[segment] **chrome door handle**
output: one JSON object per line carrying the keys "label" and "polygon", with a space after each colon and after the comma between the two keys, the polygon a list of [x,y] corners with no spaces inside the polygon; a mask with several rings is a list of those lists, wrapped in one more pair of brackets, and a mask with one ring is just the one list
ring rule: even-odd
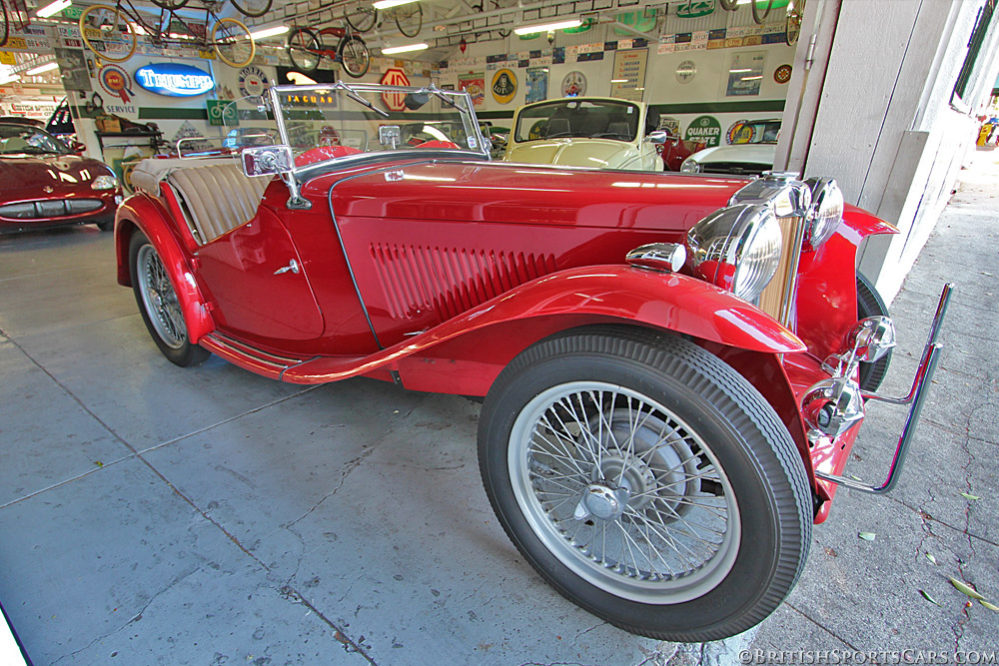
{"label": "chrome door handle", "polygon": [[278,269],[274,273],[274,275],[279,275],[290,271],[295,274],[299,274],[300,270],[298,262],[294,259],[291,259],[288,265]]}

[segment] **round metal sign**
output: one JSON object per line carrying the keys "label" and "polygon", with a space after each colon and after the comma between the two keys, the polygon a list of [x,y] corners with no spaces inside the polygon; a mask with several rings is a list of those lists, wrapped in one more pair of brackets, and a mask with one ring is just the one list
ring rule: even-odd
{"label": "round metal sign", "polygon": [[506,104],[513,100],[517,90],[517,78],[513,71],[504,68],[497,71],[493,76],[491,87],[493,96],[496,101],[502,104]]}
{"label": "round metal sign", "polygon": [[561,86],[562,96],[569,97],[573,97],[585,95],[587,82],[585,75],[581,72],[577,71],[571,71],[563,78]]}

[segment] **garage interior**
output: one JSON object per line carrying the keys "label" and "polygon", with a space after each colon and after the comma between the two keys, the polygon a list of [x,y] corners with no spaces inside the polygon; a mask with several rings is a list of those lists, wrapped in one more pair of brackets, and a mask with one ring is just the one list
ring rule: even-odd
{"label": "garage interior", "polygon": [[[942,282],[958,282],[945,351],[902,482],[895,494],[883,499],[843,490],[831,520],[816,530],[809,565],[787,603],[755,630],[714,644],[673,644],[632,636],[571,605],[535,575],[498,526],[480,483],[475,447],[479,403],[465,398],[412,392],[367,378],[308,388],[266,380],[213,357],[196,369],[179,369],[162,357],[148,337],[132,294],[115,283],[113,237],[90,226],[0,236],[0,604],[31,663],[59,663],[688,664],[739,664],[740,650],[841,649],[985,649],[993,646],[997,616],[956,598],[946,579],[958,573],[999,598],[997,494],[988,461],[999,443],[994,411],[997,358],[989,331],[994,324],[996,210],[999,169],[994,152],[975,149],[980,113],[999,74],[995,0],[869,3],[858,0],[807,0],[794,44],[785,37],[791,4],[775,1],[769,19],[757,24],[747,3],[728,13],[712,1],[422,2],[422,29],[408,38],[386,20],[364,36],[374,60],[362,81],[375,83],[399,69],[411,85],[484,86],[503,67],[521,76],[509,98],[482,89],[478,117],[500,128],[528,98],[528,75],[554,100],[569,86],[586,85],[585,94],[644,100],[681,133],[709,115],[723,136],[737,120],[781,118],[774,169],[837,177],[847,200],[897,225],[900,235],[868,241],[858,263],[890,304],[901,338],[886,391],[904,395]],[[133,86],[115,90],[100,70],[108,66],[80,45],[74,15],[86,1],[43,20],[29,1],[33,21],[0,50],[0,114],[47,119],[66,96],[77,138],[89,154],[115,166],[156,149],[148,134],[106,130],[100,118],[109,114],[141,126],[152,121],[168,144],[186,136],[224,138],[227,127],[211,123],[209,102],[258,93],[254,81],[278,82],[288,71],[283,33],[260,39],[254,64],[241,69],[188,54],[137,53],[123,66],[128,72],[150,62],[196,63],[212,72],[217,90],[196,99],[157,98]],[[347,3],[278,2],[266,16],[246,21],[253,31],[284,25],[341,26]],[[888,414],[858,438],[853,465],[881,459],[900,426]],[[614,78],[617,54],[644,51],[641,73],[623,82]],[[577,18],[586,29],[515,35],[513,28]],[[739,90],[730,76],[744,65],[761,71],[759,85]],[[391,56],[381,49],[426,42],[422,51]]]}

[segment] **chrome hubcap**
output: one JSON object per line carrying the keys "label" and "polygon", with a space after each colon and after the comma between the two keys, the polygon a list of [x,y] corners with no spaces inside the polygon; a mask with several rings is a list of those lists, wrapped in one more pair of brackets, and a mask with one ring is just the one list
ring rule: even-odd
{"label": "chrome hubcap", "polygon": [[657,604],[679,603],[701,596],[719,584],[733,567],[741,539],[739,509],[729,480],[707,442],[668,407],[632,389],[602,382],[578,381],[551,387],[529,401],[514,420],[507,457],[515,499],[535,535],[562,564],[589,582],[610,593],[629,600]]}

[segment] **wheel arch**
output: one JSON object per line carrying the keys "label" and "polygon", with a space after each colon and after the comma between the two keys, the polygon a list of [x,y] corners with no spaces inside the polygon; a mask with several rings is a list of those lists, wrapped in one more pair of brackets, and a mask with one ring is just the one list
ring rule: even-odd
{"label": "wheel arch", "polygon": [[129,249],[132,237],[138,231],[144,234],[155,248],[168,271],[187,323],[189,340],[194,344],[216,328],[211,313],[209,303],[199,286],[187,255],[171,230],[167,215],[160,205],[148,195],[138,194],[131,197],[118,208],[115,229],[115,250],[117,265],[117,280],[120,285],[131,286]]}

